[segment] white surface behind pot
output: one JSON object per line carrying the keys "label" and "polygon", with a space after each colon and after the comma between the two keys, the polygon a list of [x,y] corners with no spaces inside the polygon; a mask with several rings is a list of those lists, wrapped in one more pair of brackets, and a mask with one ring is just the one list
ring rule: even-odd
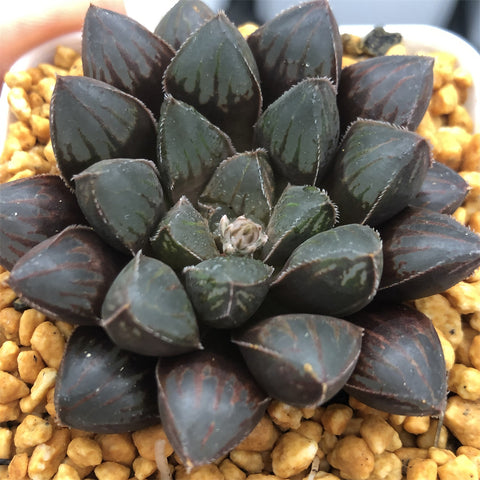
{"label": "white surface behind pot", "polygon": [[[456,0],[330,0],[330,5],[339,24],[369,24],[378,25],[388,23],[410,23],[442,26],[446,25],[455,7]],[[271,18],[283,9],[298,3],[298,0],[260,0],[255,2],[257,15],[262,21]]]}
{"label": "white surface behind pot", "polygon": [[[330,5],[339,24],[365,24],[406,23],[423,24],[439,26],[446,26],[455,7],[456,0],[330,0]],[[127,14],[153,31],[165,12],[175,4],[177,0],[157,0],[153,2],[149,0],[125,0]],[[260,21],[265,22],[281,11],[293,5],[300,3],[300,0],[255,0],[255,12]],[[215,11],[227,8],[229,0],[202,0]]]}

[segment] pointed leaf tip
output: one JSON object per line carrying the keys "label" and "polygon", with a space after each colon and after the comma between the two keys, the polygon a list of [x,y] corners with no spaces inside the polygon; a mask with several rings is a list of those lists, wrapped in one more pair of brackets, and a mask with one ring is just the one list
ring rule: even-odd
{"label": "pointed leaf tip", "polygon": [[154,116],[158,117],[163,98],[162,81],[164,72],[174,53],[172,47],[159,37],[128,16],[90,4],[85,17],[82,38],[82,63],[85,76],[106,82],[139,99],[150,109]]}
{"label": "pointed leaf tip", "polygon": [[25,303],[47,315],[79,325],[95,325],[99,320],[103,299],[111,283],[123,266],[126,259],[114,251],[88,226],[69,226],[56,235],[41,242],[20,258],[11,271],[9,281],[11,288],[24,299]]}
{"label": "pointed leaf tip", "polygon": [[228,136],[190,105],[167,95],[162,106],[158,130],[158,163],[162,181],[166,192],[172,203],[176,203],[181,196],[185,195],[194,204],[220,162],[234,154],[235,150]]}
{"label": "pointed leaf tip", "polygon": [[155,121],[151,113],[139,100],[128,94],[99,80],[80,76],[58,76],[51,101],[50,116],[51,140],[58,167],[64,180],[70,185],[72,177],[99,160],[114,158],[140,158],[155,160],[156,126]]}
{"label": "pointed leaf tip", "polygon": [[452,216],[423,208],[409,207],[378,228],[383,242],[384,268],[378,294],[381,298],[392,301],[401,301],[415,299],[440,293],[469,276],[480,264],[480,236],[455,220]]}
{"label": "pointed leaf tip", "polygon": [[255,144],[268,150],[274,170],[289,182],[296,185],[314,185],[322,179],[330,165],[336,148],[339,136],[339,116],[336,101],[335,89],[329,80],[325,78],[310,78],[300,82],[288,90],[265,110],[255,125]]}
{"label": "pointed leaf tip", "polygon": [[341,38],[336,21],[327,0],[321,0],[302,3],[285,10],[251,34],[248,38],[248,43],[254,55],[259,68],[265,105],[269,105],[292,86],[309,77],[328,77],[336,86],[340,77],[342,54],[342,45]]}
{"label": "pointed leaf tip", "polygon": [[252,127],[259,116],[262,102],[257,65],[245,40],[237,29],[224,14],[220,12],[194,32],[182,45],[166,70],[164,80],[166,92],[194,107],[214,124],[227,133],[238,150],[250,149],[252,144]]}
{"label": "pointed leaf tip", "polygon": [[333,397],[343,386],[354,369],[360,352],[363,329],[341,319],[322,315],[296,314],[286,314],[267,318],[248,328],[234,334],[234,343],[238,344],[249,368],[259,384],[272,398],[301,408],[321,405]]}
{"label": "pointed leaf tip", "polygon": [[447,375],[441,343],[430,319],[418,311],[404,305],[375,305],[346,319],[365,329],[360,356],[354,371],[344,388],[348,393],[362,402],[374,408],[394,414],[414,416],[423,415],[439,415],[444,411],[447,394]]}
{"label": "pointed leaf tip", "polygon": [[171,45],[174,49],[178,49],[185,40],[198,28],[216,14],[203,2],[199,0],[178,0],[175,4],[163,17],[153,32],[162,38]]}
{"label": "pointed leaf tip", "polygon": [[342,127],[342,131],[346,131],[347,126],[358,118],[367,118],[375,120],[381,120],[407,128],[413,131],[417,128],[427,109],[433,90],[433,57],[413,55],[383,56],[368,59],[346,67],[342,70],[338,90],[338,103]]}
{"label": "pointed leaf tip", "polygon": [[210,463],[216,460],[233,449],[250,433],[264,415],[269,399],[260,389],[242,363],[217,353],[202,351],[174,357],[160,359],[157,365],[157,377],[159,409],[162,424],[173,447],[184,465],[189,468]]}
{"label": "pointed leaf tip", "polygon": [[418,134],[381,121],[359,119],[352,123],[345,134],[332,162],[333,166],[324,185],[332,199],[339,209],[340,222],[344,224],[363,223],[373,226],[381,224],[402,210],[413,199],[420,189],[432,161],[432,154],[428,142]]}
{"label": "pointed leaf tip", "polygon": [[74,195],[58,175],[39,175],[11,181],[0,185],[0,265],[10,271],[16,262],[35,245],[58,233],[65,228],[72,224],[86,224],[85,219],[78,205]]}
{"label": "pointed leaf tip", "polygon": [[377,291],[382,271],[383,260],[382,255],[382,243],[376,231],[366,225],[350,224],[323,231],[309,238],[295,249],[272,284],[272,291],[281,303],[304,312],[337,316],[342,317],[360,310],[372,301]]}
{"label": "pointed leaf tip", "polygon": [[110,340],[102,328],[95,326],[79,326],[74,330],[67,343],[64,355],[57,375],[54,398],[55,410],[62,425],[93,432],[109,434],[142,429],[159,422],[158,408],[155,399],[156,386],[155,381],[155,360],[147,357],[122,350]]}
{"label": "pointed leaf tip", "polygon": [[139,251],[112,282],[102,305],[102,325],[112,340],[121,348],[137,353],[156,357],[175,355],[202,348],[200,343],[198,328],[193,308],[182,285],[173,270],[167,265],[159,260],[144,255]]}
{"label": "pointed leaf tip", "polygon": [[75,192],[78,202],[90,224],[95,230],[108,244],[125,253],[135,253],[146,246],[151,232],[166,210],[163,193],[157,170],[153,162],[140,159],[117,159],[101,160],[73,177],[75,185]]}

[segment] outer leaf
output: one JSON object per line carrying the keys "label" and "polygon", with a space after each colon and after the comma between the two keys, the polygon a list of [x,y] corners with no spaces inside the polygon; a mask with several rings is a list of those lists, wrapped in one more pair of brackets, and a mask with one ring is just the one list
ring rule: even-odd
{"label": "outer leaf", "polygon": [[37,244],[58,233],[69,225],[84,223],[86,222],[73,194],[66,186],[60,177],[56,175],[41,175],[12,181],[0,185],[0,264],[9,271],[20,257],[26,253]]}
{"label": "outer leaf", "polygon": [[162,18],[155,29],[154,33],[158,35],[166,41],[176,49],[196,30],[215,14],[206,4],[199,0],[179,0]]}
{"label": "outer leaf", "polygon": [[273,207],[274,195],[274,180],[271,168],[267,161],[265,151],[259,150],[237,154],[220,163],[199,199],[199,205],[211,215],[217,206],[224,206],[229,208],[234,216],[244,215],[257,221],[267,224]]}
{"label": "outer leaf", "polygon": [[85,16],[82,39],[82,62],[84,75],[99,80],[106,82],[138,98],[158,117],[163,98],[162,79],[166,67],[174,54],[174,49],[163,40],[149,31],[139,23],[124,15],[92,5],[90,5]]}
{"label": "outer leaf", "polygon": [[328,316],[301,314],[286,314],[268,318],[234,335],[234,343],[238,344],[249,368],[259,384],[269,395],[281,401],[298,407],[317,406],[331,399],[343,386],[348,379],[354,368],[360,353],[363,329],[343,320]]}
{"label": "outer leaf", "polygon": [[348,393],[371,407],[395,414],[404,415],[439,415],[444,411],[447,393],[447,377],[442,347],[431,321],[423,314],[404,305],[383,305],[365,309],[347,319],[365,329],[361,353],[354,371],[344,388]]}
{"label": "outer leaf", "polygon": [[193,308],[180,281],[169,266],[158,260],[145,256],[139,252],[125,267],[116,278],[108,291],[102,306],[102,325],[112,340],[121,348],[144,355],[161,356],[175,355],[201,348],[198,329]]}
{"label": "outer leaf", "polygon": [[342,226],[319,233],[308,239],[295,249],[282,270],[272,284],[272,291],[280,301],[303,312],[340,316],[351,314],[365,307],[373,298],[377,291],[382,270],[382,245],[378,234],[369,227],[356,224]]}
{"label": "outer leaf", "polygon": [[92,325],[98,322],[103,299],[111,283],[124,264],[124,259],[109,248],[89,227],[73,226],[65,229],[58,234],[45,240],[34,247],[17,262],[10,273],[9,282],[12,289],[19,294],[26,304],[49,316],[76,324]]}
{"label": "outer leaf", "polygon": [[158,396],[161,421],[169,440],[184,466],[189,469],[195,466],[211,463],[231,450],[244,439],[257,424],[264,414],[269,400],[260,390],[244,366],[222,355],[206,351],[193,353],[171,358],[163,358],[158,361],[157,372]]}
{"label": "outer leaf", "polygon": [[154,256],[166,263],[176,270],[180,270],[185,267],[219,255],[214,238],[205,219],[201,215],[192,205],[186,197],[181,197],[179,201],[170,209],[160,223],[151,239],[151,246]]}
{"label": "outer leaf", "polygon": [[359,117],[386,121],[390,123],[405,127],[413,131],[417,128],[427,109],[433,89],[433,58],[428,56],[381,56],[373,58],[343,68],[338,90],[338,103],[343,132],[348,125]]}
{"label": "outer leaf", "polygon": [[275,206],[266,230],[268,239],[262,251],[263,260],[268,264],[277,265],[283,265],[295,248],[312,236],[322,231],[332,228],[336,220],[337,212],[335,205],[331,202],[327,194],[314,186],[296,186],[288,185],[282,193]]}
{"label": "outer leaf", "polygon": [[155,363],[152,359],[121,350],[112,342],[101,328],[81,326],[76,328],[69,339],[57,376],[54,399],[56,412],[62,424],[74,428],[99,433],[121,433],[141,429],[159,422],[157,405],[155,399],[156,389],[154,371]]}
{"label": "outer leaf", "polygon": [[383,122],[360,119],[353,123],[346,133],[334,159],[332,170],[325,182],[325,186],[333,202],[339,207],[340,223],[344,224],[355,223],[365,223],[372,226],[378,225],[392,217],[408,205],[420,189],[432,160],[429,144],[426,140],[417,134]]}
{"label": "outer leaf", "polygon": [[409,207],[381,227],[380,234],[384,243],[384,268],[379,290],[382,297],[399,301],[420,298],[442,292],[470,275],[480,264],[480,236],[456,221],[448,215],[421,208]]}
{"label": "outer leaf", "polygon": [[257,68],[252,54],[245,40],[237,29],[223,13],[219,13],[196,31],[184,42],[165,72],[165,90],[173,96],[191,105],[229,135],[238,151],[251,148],[252,127],[259,115],[261,106],[261,95]]}
{"label": "outer leaf", "polygon": [[282,12],[250,35],[248,41],[258,65],[266,105],[270,104],[292,86],[309,77],[329,77],[336,85],[340,76],[342,53],[342,43],[337,24],[327,0],[302,3]]}
{"label": "outer leaf", "polygon": [[229,137],[211,123],[192,107],[168,95],[162,107],[159,125],[158,140],[158,157],[159,167],[166,192],[173,203],[177,202],[183,194],[194,204],[220,162],[235,153],[233,146]]}
{"label": "outer leaf", "polygon": [[470,188],[468,183],[458,173],[442,163],[434,161],[428,170],[424,181],[416,197],[411,200],[409,206],[426,208],[447,214],[452,214],[463,202]]}
{"label": "outer leaf", "polygon": [[261,261],[245,257],[225,256],[210,259],[184,270],[185,286],[191,300],[202,321],[209,326],[217,328],[235,328],[245,323],[255,312],[260,306],[268,292],[270,276],[274,268],[264,265]]}
{"label": "outer leaf", "polygon": [[156,125],[152,114],[135,98],[103,82],[86,77],[76,76],[58,76],[51,102],[50,119],[52,146],[58,166],[64,179],[70,183],[73,176],[99,160],[113,158],[142,158],[155,160]]}
{"label": "outer leaf", "polygon": [[314,78],[305,80],[291,88],[266,109],[255,126],[255,141],[256,145],[266,148],[269,152],[272,162],[273,168],[287,179],[290,183],[303,185],[317,183],[324,175],[329,166],[336,148],[339,136],[339,119],[335,91],[330,81],[324,78]]}
{"label": "outer leaf", "polygon": [[135,253],[146,246],[151,232],[166,210],[162,189],[156,168],[152,162],[139,159],[111,159],[100,161],[73,177],[75,184],[75,193],[80,206],[86,217],[95,230],[104,240],[115,248],[126,253]]}

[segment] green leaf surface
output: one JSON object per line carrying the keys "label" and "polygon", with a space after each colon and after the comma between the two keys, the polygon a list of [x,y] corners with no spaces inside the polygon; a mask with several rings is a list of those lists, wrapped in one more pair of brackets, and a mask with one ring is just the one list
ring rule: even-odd
{"label": "green leaf surface", "polygon": [[370,227],[357,224],[352,224],[334,228],[317,234],[304,242],[294,251],[272,284],[272,291],[281,302],[305,312],[337,316],[344,316],[360,310],[372,300],[377,291],[382,271],[382,243],[377,233]]}
{"label": "green leaf surface", "polygon": [[330,81],[324,78],[306,79],[290,89],[264,111],[255,126],[255,145],[266,148],[269,152],[274,170],[287,179],[290,183],[300,185],[308,184],[314,185],[324,176],[329,166],[336,148],[339,136],[339,118],[334,89]]}
{"label": "green leaf surface", "polygon": [[249,368],[259,384],[269,395],[278,400],[301,408],[321,405],[331,398],[344,386],[355,366],[360,353],[362,338],[362,329],[349,322],[329,316],[297,313],[280,315],[267,318],[234,334],[233,341],[238,344]]}
{"label": "green leaf surface", "polygon": [[251,149],[252,127],[259,115],[261,106],[261,95],[258,72],[253,56],[245,40],[237,29],[223,13],[219,13],[190,36],[180,48],[165,72],[165,90],[176,98],[191,105],[230,136],[235,147],[239,150]]}
{"label": "green leaf surface", "polygon": [[199,0],[179,0],[162,18],[156,27],[154,33],[159,36],[171,45],[174,49],[178,49],[183,42],[198,28],[206,22],[210,18],[214,16],[214,13],[206,4]]}
{"label": "green leaf surface", "polygon": [[272,273],[273,269],[260,261],[251,258],[232,256],[223,256],[207,260],[184,270],[187,291],[195,308],[199,313],[201,319],[205,324],[218,328],[235,328],[246,322],[260,306],[268,291],[269,285],[269,278]]}
{"label": "green leaf surface", "polygon": [[419,191],[432,161],[432,155],[428,142],[418,134],[387,123],[360,119],[353,123],[346,133],[335,156],[332,169],[324,185],[334,203],[339,207],[340,224],[363,223],[375,226],[389,219],[406,207]]}
{"label": "green leaf surface", "polygon": [[152,237],[150,245],[154,256],[168,264],[177,271],[185,267],[219,255],[213,236],[210,231],[207,222],[193,206],[186,197],[181,197],[177,203],[169,210],[158,226]]}
{"label": "green leaf surface", "polygon": [[285,189],[276,203],[266,230],[268,239],[262,251],[263,260],[268,264],[277,265],[282,265],[297,246],[315,234],[333,227],[336,220],[337,210],[326,193],[314,186],[297,186],[289,185]]}
{"label": "green leaf surface", "polygon": [[139,100],[101,81],[81,76],[58,76],[54,90],[50,110],[50,125],[52,145],[58,167],[65,181],[70,184],[73,175],[77,174],[99,160],[114,158],[140,158],[155,160],[156,126],[152,114]]}
{"label": "green leaf surface", "polygon": [[329,5],[328,1],[322,0],[302,3],[284,11],[271,20],[267,22],[249,36],[248,43],[254,55],[258,65],[265,101],[265,105],[269,105],[292,86],[309,77],[329,77],[335,85],[340,77],[342,54],[342,44],[338,26]]}
{"label": "green leaf surface", "polygon": [[199,199],[199,205],[207,211],[214,211],[219,204],[231,209],[233,215],[238,216],[243,215],[255,221],[259,221],[266,225],[270,217],[273,206],[274,196],[274,180],[271,168],[267,161],[266,153],[262,150],[234,155],[220,163]]}
{"label": "green leaf surface", "polygon": [[159,356],[176,355],[201,348],[196,318],[190,301],[179,279],[171,268],[159,260],[146,256],[139,252],[125,267],[115,279],[106,295],[102,308],[102,325],[112,340],[121,348],[144,355]]}
{"label": "green leaf surface", "polygon": [[85,17],[82,35],[82,60],[83,72],[85,76],[106,82],[139,99],[149,108],[157,119],[163,99],[162,80],[164,72],[174,54],[174,50],[166,42],[134,20],[124,15],[90,4]]}
{"label": "green leaf surface", "polygon": [[163,192],[155,165],[150,161],[138,159],[110,159],[100,161],[73,177],[75,185],[75,194],[82,210],[90,224],[103,239],[115,248],[126,253],[135,253],[146,246],[151,232],[166,211],[166,207],[163,196]]}
{"label": "green leaf surface", "polygon": [[192,203],[196,204],[198,197],[220,162],[235,153],[233,146],[229,137],[192,107],[183,102],[175,99],[169,95],[164,102],[159,122],[158,143],[158,163],[161,176],[166,192],[173,204],[183,195],[187,196]]}

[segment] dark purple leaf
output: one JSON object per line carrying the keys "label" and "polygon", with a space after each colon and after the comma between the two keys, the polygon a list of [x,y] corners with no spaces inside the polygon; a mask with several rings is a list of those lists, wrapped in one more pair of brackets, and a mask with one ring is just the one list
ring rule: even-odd
{"label": "dark purple leaf", "polygon": [[343,132],[348,125],[359,117],[386,121],[390,123],[405,127],[413,131],[417,128],[427,109],[431,97],[433,86],[433,58],[428,56],[397,56],[381,56],[361,61],[343,68],[340,79],[338,90],[338,104]]}
{"label": "dark purple leaf", "polygon": [[447,392],[447,375],[442,347],[430,319],[418,311],[403,305],[379,305],[354,314],[348,320],[365,329],[360,356],[354,371],[344,388],[347,392],[362,402],[374,408],[394,414],[414,416],[425,415],[439,415],[444,411]]}
{"label": "dark purple leaf", "polygon": [[10,287],[30,306],[49,316],[76,324],[92,325],[98,322],[104,297],[111,283],[126,261],[100,239],[91,228],[82,226],[71,226],[35,246],[14,265],[9,278]]}
{"label": "dark purple leaf", "polygon": [[172,47],[159,37],[151,32],[134,20],[122,14],[95,6],[91,4],[85,16],[82,39],[82,62],[84,75],[99,80],[106,82],[115,87],[138,98],[158,117],[163,97],[162,79],[164,72],[174,53]]}
{"label": "dark purple leaf", "polygon": [[458,173],[442,163],[434,161],[432,165],[428,170],[424,181],[417,195],[410,202],[410,206],[426,208],[437,211],[441,213],[450,214],[454,213],[457,208],[461,206],[470,188],[468,183]]}
{"label": "dark purple leaf", "polygon": [[379,291],[380,298],[400,301],[424,297],[442,292],[469,276],[480,264],[480,236],[455,220],[449,215],[422,208],[408,207],[395,217],[378,228],[383,242],[384,266]]}
{"label": "dark purple leaf", "polygon": [[351,125],[344,136],[333,161],[332,169],[324,185],[330,196],[339,209],[339,219],[341,224],[360,223],[375,226],[391,218],[405,207],[420,189],[432,160],[432,156],[429,145],[420,135],[384,122],[359,119]]}
{"label": "dark purple leaf", "polygon": [[11,181],[0,185],[0,264],[9,271],[20,257],[37,244],[58,233],[69,225],[85,223],[85,220],[73,194],[58,175],[39,175],[32,177]]}
{"label": "dark purple leaf", "polygon": [[202,348],[199,339],[199,333],[194,311],[191,303],[180,281],[172,269],[161,261],[144,255],[139,252],[125,267],[115,279],[107,293],[102,306],[102,325],[112,340],[121,348],[144,355],[159,356],[175,355]]}
{"label": "dark purple leaf", "polygon": [[158,399],[161,421],[169,440],[184,466],[188,469],[195,466],[211,463],[230,451],[250,433],[264,415],[269,399],[258,387],[243,364],[216,353],[204,351],[159,360],[157,368]]}
{"label": "dark purple leaf", "polygon": [[155,368],[156,359],[146,357],[121,350],[112,342],[100,327],[83,326],[75,329],[68,342],[57,376],[54,399],[56,412],[61,424],[74,428],[99,433],[119,433],[137,430],[159,423],[159,417],[156,399]]}
{"label": "dark purple leaf", "polygon": [[192,34],[182,45],[165,72],[165,90],[174,97],[192,106],[214,124],[230,136],[235,147],[240,151],[252,148],[252,127],[258,118],[261,106],[261,95],[258,72],[253,56],[245,40],[237,29],[221,11]]}
{"label": "dark purple leaf", "polygon": [[261,387],[272,397],[284,402],[298,407],[317,406],[331,399],[343,386],[352,373],[360,353],[362,334],[362,329],[346,321],[329,316],[302,314],[286,314],[265,319],[249,328],[234,334],[233,341],[238,344],[249,369]]}
{"label": "dark purple leaf", "polygon": [[151,112],[137,99],[106,83],[91,78],[79,76],[58,76],[51,102],[50,117],[50,125],[52,144],[58,166],[65,181],[70,184],[72,176],[100,160],[114,158],[142,158],[155,161],[156,125]]}
{"label": "dark purple leaf", "polygon": [[196,30],[215,14],[206,4],[199,0],[178,0],[175,4],[162,18],[153,32],[170,44],[173,48],[178,49],[183,42]]}
{"label": "dark purple leaf", "polygon": [[336,21],[327,0],[302,3],[284,11],[252,33],[248,39],[248,43],[255,57],[259,69],[265,105],[269,105],[292,86],[309,77],[328,77],[336,86],[340,75],[342,56],[342,42]]}

